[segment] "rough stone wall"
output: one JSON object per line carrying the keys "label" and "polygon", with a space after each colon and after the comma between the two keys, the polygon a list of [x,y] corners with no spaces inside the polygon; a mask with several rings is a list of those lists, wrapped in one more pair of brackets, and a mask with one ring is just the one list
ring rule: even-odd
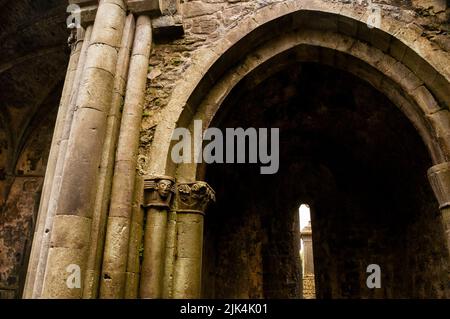
{"label": "rough stone wall", "polygon": [[[216,166],[217,171],[207,177],[216,186],[218,202],[209,211],[205,221],[205,247],[203,271],[203,298],[245,298],[296,299],[302,297],[302,286],[301,282],[302,271],[299,251],[300,241],[298,210],[285,202],[282,193],[274,194],[271,188],[265,188],[266,183],[271,183],[273,179],[267,178],[245,179],[245,183],[237,184],[238,177],[244,174],[244,167],[233,172],[228,171],[225,178],[220,172],[221,168]],[[231,184],[236,185],[232,193],[226,185]]]}
{"label": "rough stone wall", "polygon": [[[437,220],[425,215],[405,225],[395,224],[374,227],[371,222],[346,225],[338,224],[328,216],[327,227],[322,219],[317,218],[316,224],[319,234],[315,239],[315,252],[319,260],[316,272],[319,284],[317,291],[317,298],[448,298],[448,288],[445,280],[447,264],[441,226]],[[381,268],[381,289],[368,289],[366,285],[367,274],[366,269],[369,264],[378,264]],[[350,223],[349,219],[345,218],[346,222]],[[342,210],[347,209],[340,205]]]}
{"label": "rough stone wall", "polygon": [[[207,223],[212,228],[206,231],[205,244],[203,286],[203,296],[207,298],[264,298],[263,283],[263,254],[264,230],[261,224],[261,218],[254,207],[243,211],[238,209],[233,212],[228,212],[233,216],[224,224],[220,227],[220,223]],[[225,215],[228,207],[224,207],[224,209],[220,209]],[[239,216],[245,213],[245,217]]]}
{"label": "rough stone wall", "polygon": [[33,234],[35,226],[41,191],[55,120],[55,113],[50,113],[47,117],[39,121],[39,125],[30,133],[16,161],[16,167],[13,175],[7,176],[12,185],[7,189],[5,202],[0,208],[0,298],[19,298],[24,283]]}
{"label": "rough stone wall", "polygon": [[8,171],[10,152],[10,145],[9,135],[4,125],[0,124],[0,205],[4,205],[6,198],[6,196],[10,186],[10,181],[8,177]]}
{"label": "rough stone wall", "polygon": [[23,272],[27,265],[27,253],[29,250],[35,223],[37,208],[39,201],[39,190],[42,184],[42,177],[31,178],[23,177],[17,177],[14,181],[3,212],[0,216],[0,223],[2,226],[0,232],[0,298],[16,298],[23,279],[19,276],[24,274]]}

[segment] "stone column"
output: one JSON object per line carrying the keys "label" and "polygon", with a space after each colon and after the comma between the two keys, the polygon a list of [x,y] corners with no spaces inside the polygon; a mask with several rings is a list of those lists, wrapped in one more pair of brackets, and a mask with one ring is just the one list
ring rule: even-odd
{"label": "stone column", "polygon": [[450,252],[450,162],[444,162],[431,167],[428,171],[428,177],[432,187],[439,204],[439,208],[441,212],[442,220],[445,229],[447,240],[447,244]]}
{"label": "stone column", "polygon": [[80,83],[80,79],[83,74],[87,50],[90,40],[92,26],[90,25],[85,28],[76,29],[76,41],[71,56],[68,67],[66,82],[63,91],[52,143],[38,215],[38,221],[34,238],[32,251],[30,257],[29,270],[24,291],[24,298],[39,298],[42,293],[42,288],[54,218],[55,214],[57,201],[60,193],[61,181],[69,136],[71,131],[76,99]]}
{"label": "stone column", "polygon": [[143,244],[144,220],[144,208],[142,207],[143,199],[143,186],[144,182],[142,176],[138,175],[135,180],[135,188],[132,206],[132,216],[130,230],[130,236],[128,252],[126,275],[125,292],[124,299],[137,299],[139,295],[139,287],[141,268],[141,256]]}
{"label": "stone column", "polygon": [[81,41],[77,41],[75,45],[71,45],[71,52],[60,102],[51,145],[42,192],[39,209],[30,258],[24,290],[23,294],[23,298],[31,298],[33,294],[34,285],[36,277],[36,270],[39,259],[40,251],[44,229],[44,225],[50,192],[52,187],[54,174],[59,152],[59,141],[62,135],[66,115],[67,111],[69,98],[72,91],[75,74],[79,60],[81,45]]}
{"label": "stone column", "polygon": [[301,237],[303,244],[303,297],[306,299],[311,299],[315,298],[315,288],[314,265],[313,254],[312,237],[311,220],[308,225],[304,227],[301,231]]}
{"label": "stone column", "polygon": [[175,191],[173,178],[166,176],[157,176],[153,177],[147,177],[144,182],[144,200],[143,205],[146,210],[146,221],[144,237],[144,253],[141,273],[140,294],[140,298],[149,298],[153,299],[162,297],[162,290],[164,270],[165,252],[166,236],[167,230],[168,212],[170,208],[172,197]]}
{"label": "stone column", "polygon": [[170,211],[168,217],[168,224],[167,228],[166,241],[166,245],[165,250],[166,252],[164,264],[164,271],[162,299],[172,299],[173,295],[173,282],[174,266],[176,250],[176,234],[177,236],[176,223],[177,215],[175,211]]}
{"label": "stone column", "polygon": [[174,269],[173,298],[178,299],[187,299],[200,298],[201,290],[202,255],[203,247],[203,231],[204,215],[207,207],[210,202],[215,200],[215,193],[207,183],[203,182],[194,182],[190,183],[181,183],[176,186],[176,207],[177,219],[176,256]]}
{"label": "stone column", "polygon": [[121,43],[119,51],[114,82],[112,103],[109,109],[106,131],[106,136],[104,144],[99,174],[97,191],[94,208],[91,235],[91,241],[88,258],[83,298],[97,298],[101,263],[103,252],[107,214],[111,192],[111,187],[114,164],[114,159],[120,125],[121,113],[120,109],[123,104],[127,79],[131,49],[134,37],[135,27],[135,20],[133,14],[128,14],[126,20]]}
{"label": "stone column", "polygon": [[128,80],[115,161],[114,172],[112,183],[111,200],[106,232],[105,247],[103,257],[103,265],[100,288],[100,298],[125,298],[126,272],[130,234],[130,229],[132,214],[132,201],[134,192],[140,131],[148,70],[148,66],[152,42],[152,28],[149,16],[142,15],[137,18],[135,35],[130,63]]}
{"label": "stone column", "polygon": [[56,207],[56,211],[44,279],[42,296],[46,298],[82,298],[83,287],[71,286],[66,283],[71,275],[85,277],[87,254],[90,242],[91,225],[100,164],[106,128],[108,111],[111,104],[115,73],[118,56],[125,20],[126,7],[123,0],[102,0],[99,5],[94,24],[76,104],[77,108],[74,117],[66,154],[60,192]]}

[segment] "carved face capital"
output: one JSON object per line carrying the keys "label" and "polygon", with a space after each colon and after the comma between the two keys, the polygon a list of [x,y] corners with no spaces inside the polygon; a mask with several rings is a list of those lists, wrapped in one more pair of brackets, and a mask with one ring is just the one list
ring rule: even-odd
{"label": "carved face capital", "polygon": [[173,186],[173,182],[169,180],[165,179],[164,179],[157,181],[157,185],[156,187],[159,194],[162,199],[165,199],[174,191],[172,190]]}
{"label": "carved face capital", "polygon": [[174,186],[175,182],[173,178],[166,176],[151,176],[145,178],[144,183],[144,200],[143,207],[160,207],[169,208],[171,204],[171,200],[175,191],[175,187]]}
{"label": "carved face capital", "polygon": [[194,182],[190,183],[181,183],[177,185],[177,213],[191,213],[204,214],[206,209],[208,205],[211,201],[215,201],[215,193],[211,187],[205,182]]}

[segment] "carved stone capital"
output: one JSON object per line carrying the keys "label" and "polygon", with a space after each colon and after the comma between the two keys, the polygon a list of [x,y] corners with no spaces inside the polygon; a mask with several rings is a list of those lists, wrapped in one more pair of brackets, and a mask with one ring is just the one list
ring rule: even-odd
{"label": "carved stone capital", "polygon": [[210,202],[215,200],[215,192],[206,182],[198,181],[197,182],[185,183],[181,183],[177,184],[176,189],[176,207],[177,213],[187,213],[200,214],[204,215],[207,207]]}
{"label": "carved stone capital", "polygon": [[145,176],[144,179],[144,192],[143,207],[147,208],[149,207],[153,207],[170,208],[173,196],[175,192],[175,179],[171,177],[167,176]]}
{"label": "carved stone capital", "polygon": [[450,162],[445,162],[431,167],[428,171],[428,178],[439,204],[440,209],[447,207],[450,207]]}

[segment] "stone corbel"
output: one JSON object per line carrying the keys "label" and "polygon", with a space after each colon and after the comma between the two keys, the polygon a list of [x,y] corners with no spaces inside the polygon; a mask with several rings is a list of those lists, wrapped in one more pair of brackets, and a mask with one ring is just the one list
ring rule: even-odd
{"label": "stone corbel", "polygon": [[144,14],[148,15],[153,18],[161,15],[162,11],[160,7],[160,1],[158,0],[129,0],[125,2],[127,2],[128,10],[136,14]]}
{"label": "stone corbel", "polygon": [[163,15],[152,20],[152,24],[154,33],[156,40],[170,38],[178,38],[184,35],[184,29],[181,15]]}
{"label": "stone corbel", "polygon": [[431,185],[439,204],[439,208],[442,209],[450,207],[450,162],[444,162],[446,163],[441,163],[431,167],[428,171],[428,177]]}
{"label": "stone corbel", "polygon": [[152,23],[155,40],[161,39],[168,38],[179,38],[184,34],[184,30],[182,18],[179,8],[180,4],[180,0],[159,0],[159,10],[161,14],[153,19]]}

